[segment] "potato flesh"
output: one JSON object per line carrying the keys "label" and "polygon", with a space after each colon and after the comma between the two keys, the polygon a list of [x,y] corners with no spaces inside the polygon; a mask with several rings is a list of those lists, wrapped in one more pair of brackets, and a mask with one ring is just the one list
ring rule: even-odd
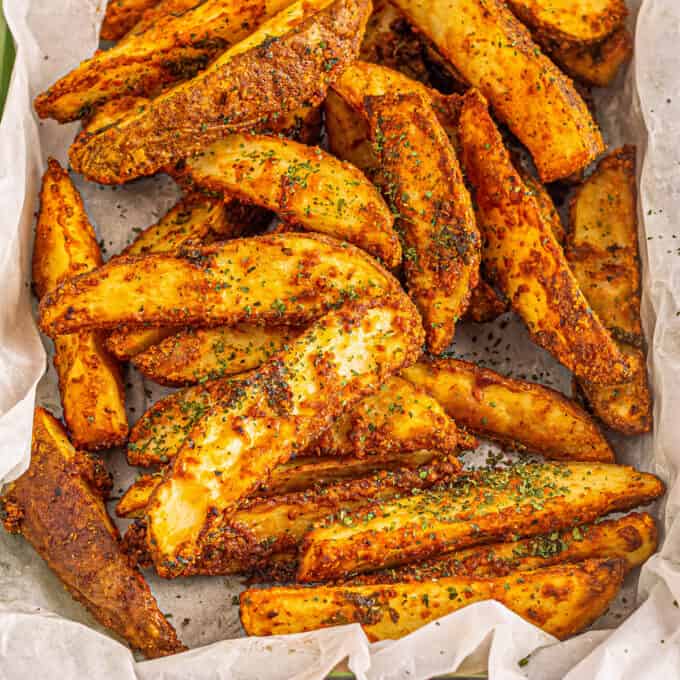
{"label": "potato flesh", "polygon": [[342,577],[348,574],[402,564],[505,537],[509,534],[526,537],[558,530],[593,520],[606,513],[635,507],[652,501],[663,493],[663,484],[654,476],[638,472],[629,467],[602,463],[569,463],[565,464],[519,464],[506,470],[480,473],[470,484],[463,480],[440,490],[430,490],[411,497],[371,506],[371,519],[364,512],[345,517],[342,525],[336,522],[314,529],[305,536],[297,579],[304,582]]}
{"label": "potato flesh", "polygon": [[226,193],[277,212],[283,220],[308,230],[323,233],[354,244],[382,260],[388,268],[395,268],[401,261],[401,249],[398,237],[392,228],[393,217],[377,190],[355,166],[340,161],[317,147],[310,147],[284,138],[247,135],[232,135],[207,148],[199,155],[187,161],[185,173],[190,181],[207,189]]}
{"label": "potato flesh", "polygon": [[398,639],[439,618],[476,602],[494,600],[503,604],[526,620],[561,639],[580,631],[603,613],[618,591],[623,579],[624,572],[622,560],[588,560],[578,564],[566,564],[490,579],[451,577],[433,581],[352,586],[280,587],[245,590],[240,597],[241,620],[247,634],[256,636],[295,633],[356,622],[361,624],[370,641]]}
{"label": "potato flesh", "polygon": [[585,104],[569,80],[543,55],[526,30],[512,15],[500,0],[437,0],[431,3],[420,0],[395,0],[395,4],[419,30],[429,38],[469,84],[479,89],[490,102],[499,118],[505,122],[531,153],[542,181],[548,182],[566,177],[585,168],[604,148],[600,133]]}
{"label": "potato flesh", "polygon": [[484,99],[478,92],[473,91],[465,95],[460,115],[460,130],[461,158],[468,180],[473,187],[479,223],[484,239],[483,259],[489,276],[508,298],[527,326],[534,340],[578,376],[600,384],[610,383],[628,377],[630,367],[602,322],[589,306],[549,225],[545,220],[536,198],[526,187],[512,164],[499,132],[488,113]]}

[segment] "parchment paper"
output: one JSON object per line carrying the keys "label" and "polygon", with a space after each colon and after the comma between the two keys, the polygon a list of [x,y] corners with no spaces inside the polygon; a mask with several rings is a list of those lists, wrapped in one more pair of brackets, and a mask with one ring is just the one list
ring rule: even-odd
{"label": "parchment paper", "polygon": [[[597,679],[680,677],[680,484],[677,480],[680,456],[680,234],[674,223],[680,208],[680,4],[673,0],[629,1],[631,28],[636,25],[636,60],[611,90],[595,92],[598,117],[611,147],[626,142],[638,145],[643,276],[643,321],[649,344],[649,368],[655,396],[655,430],[652,436],[628,439],[612,436],[619,460],[660,475],[669,484],[665,502],[654,509],[662,528],[663,547],[640,572],[630,576],[619,599],[590,631],[562,644],[493,601],[476,604],[427,626],[400,641],[370,645],[358,625],[281,638],[244,639],[232,597],[242,588],[237,578],[199,578],[165,582],[147,573],[162,610],[168,613],[190,652],[161,660],[137,663],[127,648],[114,640],[69,596],[26,541],[0,530],[0,678],[102,679],[321,678],[345,658],[359,678],[394,680],[418,679],[459,669],[488,670],[491,678]],[[4,11],[17,44],[17,58],[0,133],[0,276],[3,298],[0,308],[0,484],[18,476],[28,465],[33,405],[36,399],[59,416],[59,401],[52,364],[41,381],[47,358],[33,319],[30,289],[30,254],[39,180],[49,154],[63,162],[77,127],[37,122],[30,103],[36,94],[95,50],[104,0],[5,0]],[[134,237],[133,229],[152,224],[175,200],[179,192],[167,178],[146,179],[121,188],[105,188],[76,179],[107,256],[117,252]],[[491,324],[462,326],[454,348],[457,353],[508,374],[537,379],[569,394],[570,374],[530,342],[520,322],[508,315]],[[126,374],[130,418],[133,423],[150,403],[166,392],[129,368]],[[137,472],[126,465],[121,451],[113,451],[106,460],[115,477],[115,492],[123,491]],[[480,462],[494,447],[486,442],[471,462]],[[528,664],[517,663],[531,654]]]}

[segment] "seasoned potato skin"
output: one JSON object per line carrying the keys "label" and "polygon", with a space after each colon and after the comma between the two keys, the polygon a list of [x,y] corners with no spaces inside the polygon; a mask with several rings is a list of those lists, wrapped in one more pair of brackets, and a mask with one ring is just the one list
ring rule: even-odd
{"label": "seasoned potato skin", "polygon": [[464,319],[480,323],[490,322],[509,310],[509,301],[502,299],[492,286],[480,276],[477,286],[471,291],[469,304],[465,314]]}
{"label": "seasoned potato skin", "polygon": [[370,135],[379,158],[380,170],[376,178],[393,210],[399,216],[398,225],[404,239],[404,265],[408,289],[423,317],[430,351],[435,354],[443,352],[452,342],[456,322],[467,309],[471,289],[477,286],[480,256],[480,239],[471,202],[453,148],[433,109],[432,101],[423,86],[394,71],[367,62],[356,62],[345,70],[332,88],[368,120]]}
{"label": "seasoned potato skin", "polygon": [[211,191],[226,193],[275,212],[285,221],[310,231],[323,233],[359,246],[382,261],[389,268],[394,268],[401,263],[401,246],[397,234],[393,229],[394,218],[375,186],[354,166],[339,160],[321,149],[278,137],[250,135],[233,135],[213,144],[186,162],[184,177],[193,184]]}
{"label": "seasoned potato skin", "polygon": [[138,23],[145,11],[154,7],[159,4],[160,0],[108,0],[103,21],[100,30],[100,39],[115,41],[120,39]]}
{"label": "seasoned potato skin", "polygon": [[639,258],[635,177],[635,148],[628,146],[616,150],[602,160],[593,174],[579,187],[570,204],[571,228],[565,253],[573,272],[590,304],[617,340],[619,348],[627,357],[632,369],[631,379],[606,385],[597,385],[584,380],[579,381],[579,387],[594,414],[611,428],[629,435],[641,434],[652,430],[652,400],[648,382],[644,352],[640,348],[644,346],[640,317],[640,262]]}
{"label": "seasoned potato skin", "polygon": [[460,115],[459,135],[462,150],[461,159],[476,202],[479,225],[484,239],[483,254],[486,271],[494,282],[509,299],[526,324],[535,342],[548,351],[578,376],[599,384],[611,383],[629,377],[630,367],[600,319],[589,306],[548,223],[533,193],[527,189],[514,167],[498,130],[489,115],[483,97],[475,90],[465,95]]}
{"label": "seasoned potato skin", "polygon": [[582,630],[603,613],[620,588],[624,575],[623,560],[606,560],[588,560],[575,564],[563,564],[497,578],[449,577],[434,581],[364,585],[348,585],[303,587],[283,586],[266,589],[248,589],[240,595],[240,610],[243,627],[250,636],[294,633],[349,623],[360,623],[370,641],[398,639],[443,616],[482,600],[497,600],[526,620],[561,640]]}
{"label": "seasoned potato skin", "polygon": [[574,401],[568,399],[559,392],[532,382],[505,377],[493,371],[462,360],[450,358],[441,360],[421,361],[403,371],[401,376],[422,388],[438,401],[455,422],[479,434],[496,440],[518,449],[540,454],[549,459],[614,462],[614,453],[592,418]]}
{"label": "seasoned potato skin", "polygon": [[35,412],[30,468],[24,475],[10,485],[2,500],[6,514],[5,525],[8,530],[22,534],[28,540],[73,596],[91,612],[99,622],[125,639],[130,645],[150,658],[176,653],[184,649],[173,628],[160,611],[146,583],[139,572],[129,566],[127,558],[120,549],[118,532],[107,513],[102,499],[81,474],[80,455],[72,446],[59,422],[39,406]]}
{"label": "seasoned potato skin", "polygon": [[297,575],[300,582],[307,582],[343,577],[354,572],[360,572],[412,562],[483,543],[500,540],[509,535],[528,537],[559,530],[590,521],[610,512],[632,508],[651,501],[663,494],[665,488],[659,479],[626,466],[600,463],[569,463],[565,464],[519,464],[505,470],[474,472],[467,483],[464,477],[441,489],[435,488],[411,497],[372,505],[370,509],[346,515],[342,523],[330,522],[311,531],[305,536]]}
{"label": "seasoned potato skin", "polygon": [[423,32],[451,62],[464,79],[488,98],[496,114],[531,152],[543,182],[549,182],[572,175],[586,167],[604,148],[601,135],[586,106],[568,78],[544,56],[527,31],[500,0],[437,0],[431,3],[420,0],[395,0],[395,4],[419,30]]}
{"label": "seasoned potato skin", "polygon": [[112,126],[93,135],[83,134],[71,145],[70,156],[72,167],[90,179],[106,184],[115,184],[153,173],[175,161],[190,156],[229,134],[266,128],[270,117],[298,109],[304,101],[314,106],[321,103],[329,85],[357,54],[370,8],[370,0],[318,0],[304,2],[300,0],[267,22],[247,38],[222,54],[201,74],[157,97],[144,111],[128,116]]}
{"label": "seasoned potato skin", "polygon": [[398,283],[373,259],[357,248],[320,235],[290,233],[233,240],[184,252],[176,256],[161,253],[137,257],[119,257],[89,274],[64,283],[58,290],[46,295],[40,303],[40,327],[49,335],[89,329],[113,329],[122,325],[147,327],[232,325],[243,322],[300,325],[310,321],[348,299],[373,298],[398,289]]}
{"label": "seasoned potato skin", "polygon": [[248,384],[233,400],[199,420],[180,449],[162,483],[154,491],[147,507],[148,541],[154,564],[161,575],[172,574],[186,564],[195,562],[205,535],[234,509],[240,499],[252,493],[266,480],[274,467],[284,463],[297,451],[304,450],[337,415],[377,388],[393,373],[415,361],[422,347],[423,333],[419,315],[406,295],[396,293],[391,297],[351,304],[325,315],[296,340],[254,374]]}
{"label": "seasoned potato skin", "polygon": [[[128,429],[124,391],[118,365],[106,349],[102,334],[86,331],[54,338],[55,347],[54,364],[57,372],[64,417],[75,445],[86,450],[96,450],[120,445],[127,440]],[[50,159],[43,179],[33,255],[33,280],[36,293],[41,297],[66,280],[100,266],[102,262],[101,254],[79,193],[67,173],[56,160]]]}
{"label": "seasoned potato skin", "polygon": [[290,0],[207,0],[184,12],[165,14],[141,33],[134,32],[110,49],[97,52],[38,96],[35,101],[35,110],[41,118],[53,118],[63,123],[86,116],[94,107],[121,95],[140,95],[155,96],[170,84],[191,78],[206,67],[218,55],[248,36],[256,28],[289,4]]}

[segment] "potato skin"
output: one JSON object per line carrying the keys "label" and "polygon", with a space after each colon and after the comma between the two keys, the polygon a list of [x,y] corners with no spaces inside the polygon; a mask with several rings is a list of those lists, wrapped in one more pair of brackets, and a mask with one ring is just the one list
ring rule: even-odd
{"label": "potato skin", "polygon": [[304,540],[297,577],[302,582],[345,577],[349,574],[408,563],[466,547],[499,540],[509,535],[527,537],[562,529],[593,520],[610,512],[632,508],[651,501],[663,494],[664,486],[657,478],[625,466],[600,463],[569,463],[565,464],[519,464],[505,470],[474,473],[467,484],[464,476],[451,485],[407,498],[376,504],[363,511],[347,515],[341,524],[336,522],[315,528],[307,534]]}
{"label": "potato skin", "polygon": [[80,455],[72,446],[59,422],[39,406],[35,411],[31,461],[28,471],[11,485],[2,499],[6,513],[5,526],[11,531],[20,533],[28,540],[73,596],[91,612],[99,622],[128,641],[131,646],[150,658],[176,653],[184,649],[171,625],[159,610],[155,600],[141,574],[129,566],[127,558],[120,550],[118,533],[107,513],[102,499],[81,474]]}
{"label": "potato skin", "polygon": [[356,622],[360,623],[370,641],[397,639],[440,617],[479,601],[495,600],[503,604],[526,620],[562,640],[582,630],[603,613],[620,588],[624,574],[623,561],[612,560],[588,560],[575,564],[563,564],[497,578],[449,577],[434,581],[381,584],[301,587],[284,586],[267,589],[248,589],[240,595],[241,622],[248,634],[257,636],[294,633]]}
{"label": "potato skin", "polygon": [[458,359],[443,359],[431,361],[422,360],[402,372],[401,376],[421,387],[438,401],[456,422],[472,431],[522,450],[538,453],[549,459],[614,462],[614,453],[592,418],[576,403],[554,390],[531,382],[505,377],[491,370]]}
{"label": "potato skin", "polygon": [[501,0],[437,0],[431,3],[420,0],[395,0],[395,4],[419,30],[423,32],[451,62],[464,79],[488,98],[497,116],[505,122],[531,153],[542,181],[548,182],[567,177],[585,168],[604,148],[599,129],[572,83],[540,50],[521,23],[517,21]]}
{"label": "potato skin", "polygon": [[[57,372],[64,417],[75,445],[86,450],[96,450],[118,446],[126,441],[128,432],[124,390],[118,365],[105,348],[103,336],[98,332],[83,332],[54,338],[55,349],[54,364]],[[36,293],[43,296],[73,277],[98,267],[102,264],[101,254],[79,193],[67,173],[55,159],[49,159],[47,170],[43,178],[33,255],[33,280]]]}
{"label": "potato skin", "polygon": [[[321,103],[329,85],[337,75],[357,54],[370,8],[370,0],[316,0],[306,3],[296,2],[254,33],[223,54],[207,69],[191,80],[177,86],[156,98],[144,111],[126,117],[113,126],[93,135],[82,134],[70,148],[71,163],[76,170],[90,179],[106,184],[115,184],[153,173],[177,160],[190,156],[229,134],[266,128],[270,117],[298,109],[304,101],[314,106]],[[310,50],[311,44],[324,47]]]}
{"label": "potato skin", "polygon": [[611,383],[629,377],[630,368],[604,325],[588,304],[532,192],[528,191],[512,164],[499,132],[489,115],[483,97],[475,90],[465,95],[460,115],[459,135],[462,152],[461,159],[476,202],[479,225],[484,239],[483,254],[486,270],[492,280],[510,300],[513,307],[525,321],[534,341],[548,351],[578,376],[599,384]]}

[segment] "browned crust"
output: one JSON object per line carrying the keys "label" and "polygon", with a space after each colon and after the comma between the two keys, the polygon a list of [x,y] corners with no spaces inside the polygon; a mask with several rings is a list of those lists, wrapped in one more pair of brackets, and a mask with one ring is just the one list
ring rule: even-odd
{"label": "browned crust", "polygon": [[463,318],[478,323],[486,323],[494,320],[509,310],[509,302],[501,297],[489,283],[481,277],[477,285],[471,292],[468,308]]}
{"label": "browned crust", "polygon": [[146,583],[139,572],[129,566],[127,558],[119,548],[118,533],[107,514],[102,500],[81,475],[77,452],[71,447],[60,424],[45,410],[37,408],[35,413],[31,463],[27,472],[10,486],[3,500],[7,517],[4,522],[9,530],[20,532],[32,545],[64,584],[74,598],[86,606],[99,622],[119,635],[150,658],[176,653],[184,649],[172,627],[160,611]]}
{"label": "browned crust", "polygon": [[100,31],[100,38],[103,40],[109,40],[113,41],[118,40],[134,27],[141,18],[145,11],[156,6],[162,0],[108,0],[102,25]]}

